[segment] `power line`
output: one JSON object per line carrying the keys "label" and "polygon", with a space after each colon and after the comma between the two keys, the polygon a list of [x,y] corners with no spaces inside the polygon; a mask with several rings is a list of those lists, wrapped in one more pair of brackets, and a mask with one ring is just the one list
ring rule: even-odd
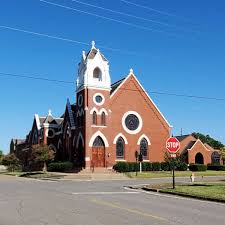
{"label": "power line", "polygon": [[67,6],[51,2],[44,0],[38,0],[43,3],[55,6],[66,9],[74,11],[85,14],[97,17],[103,19],[115,22],[126,25],[140,29],[153,32],[164,33],[170,36],[179,37],[183,37],[180,35],[178,35],[174,33],[161,30],[138,25],[128,22],[127,22],[120,20],[108,17],[93,13],[81,10]]}
{"label": "power line", "polygon": [[[154,94],[171,96],[180,97],[191,98],[205,100],[206,100],[225,101],[225,98],[210,97],[204,96],[190,95],[174,93],[165,92],[155,91],[151,91],[147,92],[143,90],[142,91],[134,89],[126,88],[121,88],[119,89],[126,90],[139,92],[143,92],[147,94],[149,93]],[[34,75],[16,74],[10,73],[6,73],[0,72],[0,77],[4,77],[8,76],[9,77],[24,78],[38,80],[50,82],[61,83],[69,84],[73,84],[74,86],[75,82],[73,81],[59,80],[55,79],[51,79],[44,77]]]}
{"label": "power line", "polygon": [[125,0],[118,0],[120,1],[127,4],[132,5],[137,7],[146,9],[150,11],[151,11],[164,15],[172,17],[174,17],[182,19],[186,21],[190,21],[189,20],[180,16],[178,16],[174,14],[159,10],[158,10],[154,8],[139,4]]}
{"label": "power line", "polygon": [[142,17],[127,13],[120,11],[118,11],[103,7],[99,6],[84,2],[76,0],[72,0],[70,1],[74,2],[84,5],[99,9],[113,13],[122,15],[132,18],[138,19],[144,21],[146,21],[154,23],[165,26],[173,28],[176,28],[184,31],[191,32],[195,32],[195,31],[187,29],[183,29],[185,28],[179,26],[173,25],[163,22],[157,20],[149,19]]}
{"label": "power line", "polygon": [[71,81],[59,80],[55,79],[51,79],[43,77],[39,77],[34,75],[30,75],[18,74],[6,73],[0,72],[0,76],[16,77],[17,78],[26,78],[30,79],[39,80],[51,82],[62,83],[70,84],[74,84],[75,83]]}
{"label": "power line", "polygon": [[[0,25],[0,28],[15,31],[25,33],[38,36],[43,37],[54,39],[62,41],[66,41],[67,42],[79,44],[89,46],[91,45],[88,43],[75,40],[52,35],[36,32],[27,30],[14,27],[2,25]],[[101,45],[99,45],[99,47],[107,50],[112,51],[119,52],[125,54],[141,56],[141,55],[132,51],[117,49],[118,48],[113,48]],[[143,54],[142,56],[144,56]]]}

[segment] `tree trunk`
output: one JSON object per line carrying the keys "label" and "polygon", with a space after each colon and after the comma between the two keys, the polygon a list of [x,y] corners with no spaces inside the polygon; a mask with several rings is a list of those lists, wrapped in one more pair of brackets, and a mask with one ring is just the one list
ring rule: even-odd
{"label": "tree trunk", "polygon": [[47,163],[45,162],[44,161],[43,172],[47,172]]}

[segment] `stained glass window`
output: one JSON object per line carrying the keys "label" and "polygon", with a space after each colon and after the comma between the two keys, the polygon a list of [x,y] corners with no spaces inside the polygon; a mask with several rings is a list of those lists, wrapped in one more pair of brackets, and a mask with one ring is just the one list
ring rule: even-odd
{"label": "stained glass window", "polygon": [[92,121],[93,125],[97,125],[97,114],[94,110],[93,115],[93,123]]}
{"label": "stained glass window", "polygon": [[125,124],[128,129],[132,131],[136,130],[138,128],[139,124],[139,120],[137,116],[133,114],[129,114],[126,118],[125,120]]}
{"label": "stained glass window", "polygon": [[101,137],[97,136],[94,141],[93,146],[98,147],[103,147],[104,145],[104,143]]}
{"label": "stained glass window", "polygon": [[106,124],[106,119],[105,114],[106,113],[102,112],[101,117],[101,125],[105,126]]}
{"label": "stained glass window", "polygon": [[119,159],[123,159],[124,157],[124,153],[125,143],[122,137],[119,137],[116,143],[116,158]]}
{"label": "stained glass window", "polygon": [[143,137],[140,143],[140,153],[142,154],[143,158],[143,159],[147,159],[148,153],[148,143],[146,139],[144,138]]}

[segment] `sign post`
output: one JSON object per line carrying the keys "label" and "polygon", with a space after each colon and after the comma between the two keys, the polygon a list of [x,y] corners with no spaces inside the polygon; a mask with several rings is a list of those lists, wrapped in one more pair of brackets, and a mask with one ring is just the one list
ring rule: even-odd
{"label": "sign post", "polygon": [[140,165],[140,173],[142,173],[142,166],[143,158],[142,153],[140,153],[138,158]]}
{"label": "sign post", "polygon": [[136,177],[137,175],[137,169],[138,165],[137,167],[138,155],[138,151],[135,151],[136,165],[135,171],[136,173]]}
{"label": "sign post", "polygon": [[173,176],[173,189],[175,189],[175,161],[174,159],[176,158],[176,154],[180,148],[180,143],[176,137],[170,137],[166,142],[166,147],[169,153],[170,153],[170,157],[173,158],[172,172]]}

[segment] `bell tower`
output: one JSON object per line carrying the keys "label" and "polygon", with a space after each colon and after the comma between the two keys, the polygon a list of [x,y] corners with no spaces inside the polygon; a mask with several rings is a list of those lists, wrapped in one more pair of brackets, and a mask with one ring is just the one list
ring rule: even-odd
{"label": "bell tower", "polygon": [[95,47],[95,43],[93,40],[91,50],[86,54],[83,50],[81,61],[78,66],[78,75],[76,84],[77,92],[84,88],[90,88],[103,89],[110,90],[111,84],[111,79],[109,73],[109,63],[107,59],[105,57],[100,51],[100,50]]}
{"label": "bell tower", "polygon": [[[92,41],[92,46],[88,53],[82,52],[81,62],[78,65],[78,71],[76,85],[76,90],[77,102],[76,106],[77,110],[76,114],[77,128],[77,133],[78,137],[83,137],[83,147],[81,148],[79,147],[77,151],[82,153],[83,158],[85,166],[88,167],[92,164],[94,159],[93,152],[94,144],[92,143],[90,147],[90,145],[93,135],[101,131],[102,133],[106,129],[109,124],[110,111],[109,107],[110,97],[111,84],[111,80],[109,72],[109,62],[101,52],[95,47],[95,43],[96,42]],[[104,151],[102,153],[105,157],[105,149],[101,149]],[[104,142],[103,146],[107,146],[107,142]],[[100,164],[104,163],[104,156]],[[101,138],[96,137],[98,141]]]}

